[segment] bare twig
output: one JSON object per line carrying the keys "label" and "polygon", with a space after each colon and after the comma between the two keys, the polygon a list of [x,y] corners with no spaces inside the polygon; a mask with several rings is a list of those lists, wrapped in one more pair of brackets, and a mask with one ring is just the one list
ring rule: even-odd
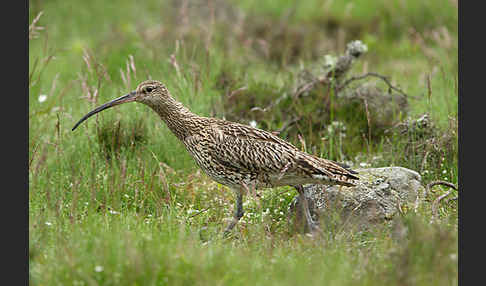
{"label": "bare twig", "polygon": [[352,82],[354,81],[363,79],[372,76],[372,77],[376,77],[384,81],[388,86],[390,90],[394,90],[407,97],[409,96],[404,92],[398,88],[392,85],[387,77],[373,72],[370,72],[360,76],[355,76],[350,78],[341,84],[337,87],[337,91],[340,91]]}
{"label": "bare twig", "polygon": [[452,193],[452,190],[451,190],[446,193],[440,196],[433,202],[432,207],[432,221],[435,221],[437,219],[438,215],[438,205],[441,200],[448,196]]}
{"label": "bare twig", "polygon": [[246,86],[242,86],[244,87],[241,87],[237,89],[232,91],[228,94],[228,98],[231,98],[241,92],[248,89],[248,87]]}
{"label": "bare twig", "polygon": [[329,79],[325,76],[319,76],[312,81],[304,84],[297,88],[296,92],[294,93],[294,97],[298,97],[302,95],[303,93],[307,92],[312,89],[313,89],[315,85],[320,84],[329,84]]}
{"label": "bare twig", "polygon": [[440,180],[436,180],[438,181],[433,181],[426,185],[426,189],[424,194],[424,198],[426,198],[429,194],[431,192],[431,188],[436,185],[444,185],[452,188],[457,191],[457,187],[453,184],[449,182]]}
{"label": "bare twig", "polygon": [[[432,217],[431,222],[433,222],[437,220],[438,216],[438,206],[440,202],[441,201],[452,193],[452,189],[446,193],[440,196],[437,199],[436,198],[432,204]],[[434,181],[426,185],[426,193],[430,192],[430,188],[433,186],[438,185],[444,185],[449,187],[452,188],[457,191],[457,187],[453,184],[449,182],[443,181]]]}
{"label": "bare twig", "polygon": [[449,199],[445,201],[445,204],[449,203],[451,201],[456,201],[458,198],[458,196],[456,196],[454,197]]}
{"label": "bare twig", "polygon": [[249,110],[252,111],[257,111],[266,112],[268,110],[267,107],[263,108],[256,106],[258,107],[254,107]]}
{"label": "bare twig", "polygon": [[340,56],[334,64],[331,64],[331,69],[327,71],[322,75],[316,77],[312,80],[298,87],[294,93],[294,97],[298,97],[312,89],[318,84],[324,84],[329,85],[333,82],[338,82],[350,69],[354,61],[367,51],[367,47],[360,40],[349,42],[346,46],[346,50],[344,54]]}
{"label": "bare twig", "polygon": [[249,110],[253,112],[256,111],[266,112],[268,111],[279,104],[281,100],[285,99],[287,96],[286,92],[285,94],[284,92],[280,97],[273,101],[267,106],[263,108],[259,107],[254,107]]}
{"label": "bare twig", "polygon": [[285,122],[281,128],[277,130],[272,132],[273,134],[277,135],[281,133],[287,129],[289,127],[300,120],[302,118],[300,117],[296,117],[290,120]]}

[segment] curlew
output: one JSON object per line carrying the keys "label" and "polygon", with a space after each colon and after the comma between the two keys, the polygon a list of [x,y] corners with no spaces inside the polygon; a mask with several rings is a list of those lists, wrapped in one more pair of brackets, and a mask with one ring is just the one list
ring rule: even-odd
{"label": "curlew", "polygon": [[224,235],[230,232],[244,214],[242,202],[244,194],[258,189],[282,186],[293,186],[298,192],[304,217],[306,222],[304,226],[306,230],[315,231],[318,227],[311,217],[302,185],[312,183],[316,184],[354,186],[354,180],[359,180],[355,172],[333,161],[324,159],[304,152],[289,143],[269,132],[241,124],[220,119],[204,117],[196,115],[171,96],[170,92],[160,81],[148,80],[139,84],[136,90],[106,103],[94,109],[79,120],[72,128],[73,132],[80,124],[91,116],[108,108],[121,104],[131,102],[139,102],[147,105],[155,111],[166,124],[173,134],[182,142],[197,164],[207,175],[217,182],[227,186],[235,192],[236,198],[234,217],[224,231]]}

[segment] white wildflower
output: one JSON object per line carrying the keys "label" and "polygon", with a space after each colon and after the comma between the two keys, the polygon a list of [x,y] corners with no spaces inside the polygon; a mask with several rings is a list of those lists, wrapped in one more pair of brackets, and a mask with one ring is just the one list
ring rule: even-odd
{"label": "white wildflower", "polygon": [[43,94],[41,94],[40,96],[39,94],[38,100],[41,104],[43,102],[47,99],[47,95]]}
{"label": "white wildflower", "polygon": [[96,271],[94,272],[102,272],[104,270],[103,266],[97,265],[94,270]]}

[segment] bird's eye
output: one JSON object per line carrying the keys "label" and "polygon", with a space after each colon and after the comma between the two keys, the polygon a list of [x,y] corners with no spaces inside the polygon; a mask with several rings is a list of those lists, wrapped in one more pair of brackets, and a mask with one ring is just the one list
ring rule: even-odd
{"label": "bird's eye", "polygon": [[145,92],[148,93],[152,92],[154,88],[151,86],[149,86],[145,88]]}

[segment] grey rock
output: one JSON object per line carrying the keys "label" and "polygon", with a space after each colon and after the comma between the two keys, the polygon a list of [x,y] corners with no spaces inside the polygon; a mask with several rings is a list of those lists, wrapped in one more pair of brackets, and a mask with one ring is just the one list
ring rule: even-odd
{"label": "grey rock", "polygon": [[[322,221],[326,216],[334,214],[337,212],[344,221],[350,221],[357,225],[362,229],[374,224],[390,219],[399,211],[399,207],[415,202],[419,194],[422,194],[424,188],[421,183],[421,177],[416,171],[401,167],[386,167],[382,168],[356,169],[359,174],[360,179],[355,187],[331,186],[309,184],[304,186],[305,193],[309,204],[311,215],[315,221]],[[291,212],[294,216],[294,223],[298,228],[303,220],[299,207],[299,201],[297,196],[290,206]]]}

